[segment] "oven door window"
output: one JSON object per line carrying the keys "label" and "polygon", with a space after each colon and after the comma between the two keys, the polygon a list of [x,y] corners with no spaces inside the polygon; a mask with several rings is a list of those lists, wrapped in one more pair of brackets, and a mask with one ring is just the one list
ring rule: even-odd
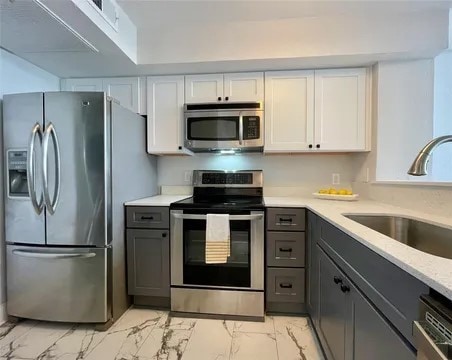
{"label": "oven door window", "polygon": [[224,141],[239,140],[239,116],[223,116],[221,117],[199,117],[187,118],[187,140],[216,141]]}
{"label": "oven door window", "polygon": [[236,287],[251,287],[250,240],[250,221],[230,221],[231,254],[226,264],[205,264],[205,236],[206,220],[184,220],[184,237],[184,253],[183,282],[188,285]]}

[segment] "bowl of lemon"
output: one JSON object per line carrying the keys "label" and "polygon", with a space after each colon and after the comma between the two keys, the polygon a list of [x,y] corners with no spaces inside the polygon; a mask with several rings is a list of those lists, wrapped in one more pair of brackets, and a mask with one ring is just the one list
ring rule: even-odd
{"label": "bowl of lemon", "polygon": [[358,194],[353,194],[352,190],[343,188],[344,189],[328,188],[323,188],[318,190],[318,192],[312,194],[316,198],[328,200],[353,201],[357,201],[359,196]]}

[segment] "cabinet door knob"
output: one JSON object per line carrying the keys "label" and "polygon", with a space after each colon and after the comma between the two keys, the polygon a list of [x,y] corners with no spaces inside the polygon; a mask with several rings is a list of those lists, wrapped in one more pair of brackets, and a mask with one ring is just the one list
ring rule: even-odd
{"label": "cabinet door knob", "polygon": [[342,284],[343,280],[339,277],[338,276],[334,276],[333,280],[335,284]]}
{"label": "cabinet door knob", "polygon": [[229,99],[228,95],[226,98],[225,96],[225,100],[228,101]]}
{"label": "cabinet door knob", "polygon": [[167,233],[162,233],[162,237],[164,238],[167,237]]}
{"label": "cabinet door knob", "polygon": [[179,145],[178,150],[182,150],[182,146],[180,146]]}
{"label": "cabinet door knob", "polygon": [[320,148],[320,144],[318,144],[317,143],[316,148]]}
{"label": "cabinet door knob", "polygon": [[350,291],[350,287],[348,285],[342,284],[341,287],[341,291],[345,293]]}
{"label": "cabinet door knob", "polygon": [[314,147],[312,146],[314,145],[310,144],[307,146],[311,149]]}
{"label": "cabinet door knob", "polygon": [[220,97],[219,96],[217,100],[220,101],[223,99]]}

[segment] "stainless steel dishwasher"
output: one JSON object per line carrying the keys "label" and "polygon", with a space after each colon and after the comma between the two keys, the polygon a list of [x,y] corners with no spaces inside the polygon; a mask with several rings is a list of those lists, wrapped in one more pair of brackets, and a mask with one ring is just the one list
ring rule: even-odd
{"label": "stainless steel dishwasher", "polygon": [[420,320],[413,323],[413,334],[418,351],[417,356],[417,360],[447,360],[452,359],[452,307],[450,307],[450,302],[446,300],[449,304],[440,301],[434,297],[427,295],[422,295],[420,299]]}

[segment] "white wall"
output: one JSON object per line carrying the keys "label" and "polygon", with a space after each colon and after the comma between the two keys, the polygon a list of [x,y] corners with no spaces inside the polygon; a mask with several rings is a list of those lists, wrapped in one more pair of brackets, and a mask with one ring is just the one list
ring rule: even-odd
{"label": "white wall", "polygon": [[[12,54],[0,49],[0,132],[2,135],[2,107],[3,95],[11,93],[50,91],[59,91],[59,78]],[[5,298],[5,273],[4,250],[4,225],[3,221],[4,217],[3,191],[0,194],[0,304],[0,322],[4,320],[5,316],[5,310],[4,306]],[[3,146],[2,142],[3,136],[0,136],[0,187],[3,189]]]}
{"label": "white wall", "polygon": [[[433,116],[434,122],[434,137],[445,135],[452,135],[452,51],[448,51],[436,57],[434,61],[435,71],[434,77],[435,81],[434,86],[434,112]],[[446,143],[436,149],[432,156],[432,180],[437,181],[445,181],[452,182],[452,143]]]}
{"label": "white wall", "polygon": [[[432,59],[414,61],[378,63],[378,77],[373,80],[378,82],[376,111],[378,115],[377,157],[376,180],[409,180],[415,178],[407,175],[407,171],[419,150],[433,137],[433,105],[434,63]],[[426,181],[425,177],[421,180]]]}
{"label": "white wall", "polygon": [[348,155],[267,155],[255,154],[253,155],[237,155],[233,156],[211,155],[196,155],[192,157],[181,156],[163,157],[158,157],[158,185],[191,185],[184,178],[184,172],[199,169],[242,170],[259,169],[264,170],[264,187],[303,187],[312,192],[323,186],[331,186],[332,173],[339,173],[341,178],[341,185],[346,186],[350,184],[353,178],[352,158]]}
{"label": "white wall", "polygon": [[140,28],[138,32],[138,64],[163,64],[250,60],[265,59],[328,57],[333,62],[338,60],[334,57],[360,56],[371,54],[376,57],[382,54],[400,54],[400,58],[408,54],[414,55],[433,56],[448,47],[448,11],[420,11],[399,14],[395,12],[363,14],[357,16],[345,15],[308,16],[300,18],[259,21],[223,21],[221,16],[213,21],[198,23],[189,23],[182,21],[173,21],[170,26],[163,26],[149,22],[148,26]]}

